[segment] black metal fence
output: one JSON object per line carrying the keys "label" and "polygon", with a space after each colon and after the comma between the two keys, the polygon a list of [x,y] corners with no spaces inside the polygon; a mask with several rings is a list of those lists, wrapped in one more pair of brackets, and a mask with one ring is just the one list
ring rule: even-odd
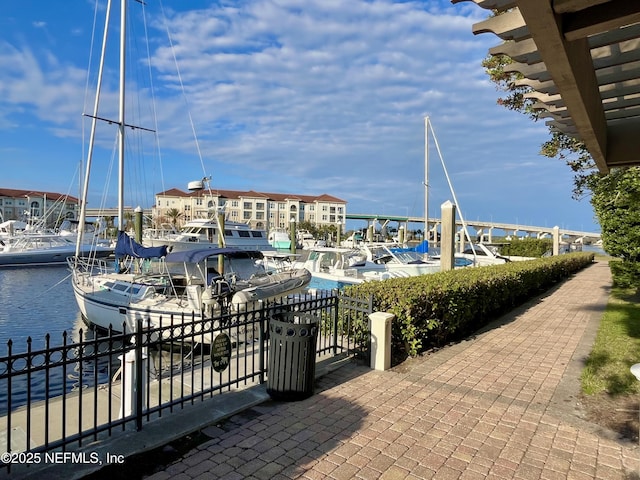
{"label": "black metal fence", "polygon": [[[12,340],[7,343],[7,355],[0,358],[0,452],[45,452],[79,447],[119,431],[142,428],[146,422],[217,394],[264,383],[268,364],[268,322],[270,318],[294,317],[301,313],[314,316],[319,325],[316,355],[321,359],[342,355],[352,355],[368,361],[368,316],[372,311],[372,300],[351,298],[328,292],[317,295],[304,295],[209,319],[170,318],[159,327],[148,328],[142,318],[138,319],[136,332],[98,332],[92,329],[80,330],[75,341],[65,333],[61,345],[53,345],[47,334],[44,348],[35,350],[29,337],[26,352],[14,352]],[[2,461],[0,468],[10,468],[10,462]]]}

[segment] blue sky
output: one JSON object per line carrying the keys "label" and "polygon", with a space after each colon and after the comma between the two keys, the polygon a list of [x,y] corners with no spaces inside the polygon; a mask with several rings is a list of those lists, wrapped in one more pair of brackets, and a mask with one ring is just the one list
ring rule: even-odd
{"label": "blue sky", "polygon": [[[588,199],[572,200],[572,171],[561,161],[539,156],[540,145],[549,137],[545,126],[495,104],[499,94],[481,67],[481,61],[500,40],[491,34],[473,36],[471,27],[488,13],[471,2],[453,5],[449,1],[331,0],[252,0],[248,1],[150,0],[145,7],[130,0],[130,43],[147,57],[142,16],[146,16],[149,58],[129,53],[128,123],[155,129],[157,134],[143,133],[129,144],[149,143],[141,157],[127,156],[126,204],[151,207],[154,193],[171,188],[185,189],[189,181],[211,175],[213,188],[317,195],[327,193],[347,200],[349,213],[422,216],[424,211],[424,117],[429,115],[464,218],[599,231]],[[85,153],[90,123],[81,113],[91,113],[106,1],[78,0],[51,2],[26,0],[0,3],[0,187],[55,191],[78,196],[80,165]],[[89,198],[90,206],[117,206],[113,160],[114,126],[99,124]],[[430,149],[429,217],[439,217],[441,203],[452,199],[436,150]],[[115,45],[108,50],[101,116],[117,119],[117,51]],[[112,31],[116,33],[119,9],[115,8]]]}

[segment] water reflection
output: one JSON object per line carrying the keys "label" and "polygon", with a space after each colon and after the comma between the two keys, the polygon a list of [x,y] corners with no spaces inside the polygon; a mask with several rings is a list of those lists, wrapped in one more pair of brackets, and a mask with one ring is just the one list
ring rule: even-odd
{"label": "water reflection", "polygon": [[[97,385],[108,383],[120,366],[119,356],[122,351],[122,343],[119,338],[114,338],[97,331],[84,322],[81,315],[77,313],[73,328],[66,330],[55,340],[48,334],[40,341],[28,338],[22,343],[7,342],[7,351],[11,356],[4,355],[0,356],[0,414],[27,404]],[[32,371],[27,375],[26,370],[30,366]],[[43,369],[33,371],[39,367]]]}
{"label": "water reflection", "polygon": [[120,361],[118,357],[121,353],[123,345],[119,335],[117,338],[109,337],[108,333],[86,323],[80,313],[73,329],[72,342],[78,345],[74,349],[74,355],[76,360],[72,373],[67,376],[72,383],[71,390],[90,387],[96,385],[108,383],[120,366]]}

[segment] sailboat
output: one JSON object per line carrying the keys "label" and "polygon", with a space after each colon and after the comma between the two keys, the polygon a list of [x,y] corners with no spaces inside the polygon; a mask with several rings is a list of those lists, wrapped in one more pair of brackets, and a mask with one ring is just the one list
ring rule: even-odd
{"label": "sailboat", "polygon": [[211,248],[170,253],[167,246],[146,247],[123,231],[124,200],[125,128],[138,128],[125,123],[125,37],[127,21],[127,0],[120,0],[120,82],[119,117],[117,121],[99,117],[100,91],[111,5],[110,1],[106,12],[101,62],[94,107],[87,159],[80,217],[81,222],[85,220],[88,187],[97,121],[104,120],[118,126],[118,214],[120,225],[115,252],[116,262],[80,254],[81,234],[78,239],[76,255],[68,259],[74,295],[84,319],[90,324],[115,331],[134,332],[139,319],[153,327],[179,324],[184,319],[197,320],[244,308],[253,302],[282,297],[303,290],[311,280],[311,274],[303,269],[275,272],[265,270],[262,252],[229,248]]}
{"label": "sailboat", "polygon": [[[482,266],[501,264],[508,262],[508,259],[499,255],[493,250],[482,244],[474,244],[471,240],[466,223],[459,210],[462,227],[460,242],[463,244],[468,240],[469,246],[459,253],[456,253],[454,257],[454,263],[455,267]],[[430,235],[428,213],[429,165],[429,131],[431,133],[449,188],[455,204],[459,206],[454,189],[442,156],[438,142],[429,117],[424,117],[425,159],[425,175],[424,180],[425,194],[424,199],[425,221],[424,229],[427,246]],[[435,255],[431,258],[438,260],[440,259],[440,255]],[[438,237],[434,229],[433,233],[434,239]]]}

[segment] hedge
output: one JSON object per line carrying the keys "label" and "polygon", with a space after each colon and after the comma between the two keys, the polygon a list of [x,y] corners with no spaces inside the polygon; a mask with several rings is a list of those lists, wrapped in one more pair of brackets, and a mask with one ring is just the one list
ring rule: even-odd
{"label": "hedge", "polygon": [[461,338],[479,329],[508,311],[545,291],[593,262],[594,253],[579,252],[558,256],[477,268],[465,268],[408,278],[394,278],[382,281],[367,282],[347,288],[345,293],[350,296],[372,296],[374,311],[382,311],[394,314],[396,318],[392,326],[392,347],[394,362]]}

